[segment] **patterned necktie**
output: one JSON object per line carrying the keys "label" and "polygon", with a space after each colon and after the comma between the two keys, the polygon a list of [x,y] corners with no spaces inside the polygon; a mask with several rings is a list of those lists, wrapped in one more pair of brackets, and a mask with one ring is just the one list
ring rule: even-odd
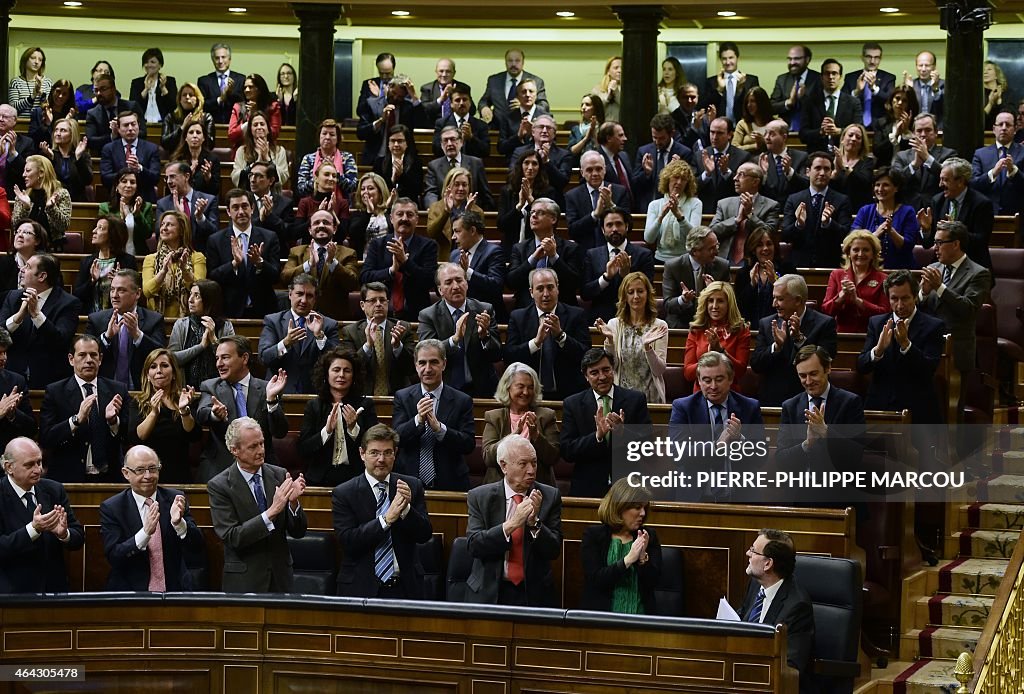
{"label": "patterned necktie", "polygon": [[385,396],[389,395],[389,376],[387,372],[385,352],[385,344],[387,339],[387,335],[385,329],[386,323],[383,323],[377,336],[374,342],[374,348],[376,365],[374,376],[374,396]]}
{"label": "patterned necktie", "polygon": [[[1005,166],[1000,172],[997,180],[1000,187],[1004,186],[1007,180],[1007,169]],[[1007,147],[999,147],[999,158],[1002,159],[1007,156]]]}
{"label": "patterned necktie", "polygon": [[631,190],[630,181],[620,158],[616,154],[615,161],[616,171],[621,185],[628,190]]}
{"label": "patterned necktie", "polygon": [[[524,530],[523,526],[519,526],[511,533],[507,564],[507,579],[514,585],[520,585],[524,579]],[[514,494],[512,503],[509,510],[510,517],[525,497],[521,494]]]}
{"label": "patterned necktie", "polygon": [[130,158],[132,150],[131,144],[126,142],[125,145],[125,157],[126,161]]}
{"label": "patterned necktie", "polygon": [[823,194],[817,193],[812,196],[812,215],[810,220],[812,228],[816,228],[819,226],[822,212]]}
{"label": "patterned necktie", "polygon": [[249,236],[248,233],[239,234],[239,241],[241,245],[243,259],[243,263],[246,267],[248,263]]}
{"label": "patterned necktie", "polygon": [[[545,395],[550,395],[556,390],[555,373],[555,363],[557,356],[557,343],[554,336],[550,335],[542,342],[541,357],[541,377],[542,385]],[[550,313],[544,313],[541,319],[546,318]]]}
{"label": "patterned necktie", "polygon": [[943,272],[943,284],[947,284],[951,281],[953,274],[954,270],[954,266],[949,264],[945,264]]}
{"label": "patterned necktie", "polygon": [[130,390],[132,387],[132,381],[129,354],[129,346],[131,341],[126,323],[122,315],[120,321],[121,325],[119,330],[118,339],[118,353],[117,362],[115,366],[115,380],[126,385]]}
{"label": "patterned necktie", "polygon": [[318,250],[317,273],[318,278],[322,273],[326,263],[326,256],[327,252],[325,247],[320,247]]}
{"label": "patterned necktie", "polygon": [[[375,574],[381,582],[386,583],[392,578],[395,572],[396,557],[393,547],[391,529],[387,528],[384,532],[384,537],[376,547],[374,559],[375,565]],[[390,502],[386,485],[380,481],[376,486],[376,516],[380,517],[386,514],[390,506]]]}
{"label": "patterned necktie", "polygon": [[722,434],[724,427],[724,408],[720,405],[714,405],[712,408],[712,441],[718,441]]}
{"label": "patterned necktie", "polygon": [[[149,540],[148,545],[150,576],[148,586],[149,592],[166,592],[165,567],[164,569],[161,525],[158,519],[155,530]],[[147,498],[144,503],[145,509],[149,510],[155,503],[152,498]]]}
{"label": "patterned necktie", "polygon": [[262,482],[261,475],[258,473],[251,478],[252,487],[258,510],[262,514],[268,509],[265,493]]}
{"label": "patterned necktie", "polygon": [[[420,440],[419,463],[419,476],[421,480],[426,488],[431,488],[434,482],[436,475],[436,471],[434,461],[434,449],[436,438],[434,430],[425,422],[423,422],[424,430]],[[434,393],[427,393],[427,397],[434,401]]]}
{"label": "patterned necktie", "polygon": [[785,171],[783,163],[783,158],[781,154],[775,156],[775,167],[776,173],[780,183],[785,181]]}
{"label": "patterned necktie", "polygon": [[951,199],[949,202],[948,211],[947,215],[950,220],[956,221],[958,214],[958,210],[959,204],[956,199]]}
{"label": "patterned necktie", "polygon": [[745,621],[757,623],[761,621],[761,614],[765,597],[765,591],[763,587],[761,587],[756,597],[754,604],[749,612]]}
{"label": "patterned necktie", "polygon": [[233,386],[234,392],[234,396],[237,414],[238,417],[243,417],[247,416],[247,408],[245,395],[242,384],[240,382],[236,382]]}

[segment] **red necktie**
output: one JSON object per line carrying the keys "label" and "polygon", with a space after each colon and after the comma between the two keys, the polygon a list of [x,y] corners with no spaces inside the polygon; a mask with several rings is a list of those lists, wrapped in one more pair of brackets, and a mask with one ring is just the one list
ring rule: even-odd
{"label": "red necktie", "polygon": [[615,161],[616,169],[620,182],[627,190],[631,190],[628,177],[620,159],[616,154]]}
{"label": "red necktie", "polygon": [[[510,582],[515,585],[520,585],[524,579],[523,549],[524,535],[524,530],[522,526],[514,530],[511,535],[511,544],[508,555],[507,568],[507,577]],[[513,503],[509,515],[511,515],[523,500],[523,495],[519,494],[513,494]]]}
{"label": "red necktie", "polygon": [[744,248],[747,236],[746,229],[746,224],[747,220],[744,220],[739,223],[735,237],[734,237],[730,252],[730,261],[733,266],[737,266],[741,264],[744,256]]}
{"label": "red necktie", "polygon": [[393,277],[392,298],[392,305],[396,315],[402,312],[405,306],[404,287],[404,283],[403,272],[395,272]]}
{"label": "red necktie", "polygon": [[130,158],[131,154],[131,146],[129,143],[125,143],[125,157],[126,161]]}
{"label": "red necktie", "polygon": [[191,220],[191,215],[189,203],[187,196],[182,198],[182,206],[184,215]]}
{"label": "red necktie", "polygon": [[[161,529],[160,523],[158,522],[154,534],[151,536],[147,547],[149,556],[150,572],[150,577],[148,587],[149,592],[166,592],[166,584],[163,557]],[[144,503],[146,510],[150,509],[155,502],[151,498],[147,498]]]}

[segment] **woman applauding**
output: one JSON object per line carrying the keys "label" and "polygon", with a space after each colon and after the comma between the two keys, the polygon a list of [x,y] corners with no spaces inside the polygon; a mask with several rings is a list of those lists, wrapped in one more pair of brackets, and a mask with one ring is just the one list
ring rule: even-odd
{"label": "woman applauding", "polygon": [[505,437],[511,434],[518,434],[530,440],[537,454],[537,482],[555,486],[554,467],[559,459],[559,434],[554,410],[538,405],[543,395],[539,377],[531,367],[520,362],[514,362],[506,368],[497,386],[495,398],[503,407],[485,412],[485,426],[482,440],[484,461],[486,468],[484,483],[499,481],[503,476],[497,461],[497,444]]}

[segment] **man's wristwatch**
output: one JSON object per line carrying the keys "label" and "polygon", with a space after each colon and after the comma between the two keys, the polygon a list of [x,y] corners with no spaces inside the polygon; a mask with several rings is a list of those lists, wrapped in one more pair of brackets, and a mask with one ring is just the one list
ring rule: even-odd
{"label": "man's wristwatch", "polygon": [[79,425],[80,421],[77,413],[71,416],[71,424],[76,427]]}

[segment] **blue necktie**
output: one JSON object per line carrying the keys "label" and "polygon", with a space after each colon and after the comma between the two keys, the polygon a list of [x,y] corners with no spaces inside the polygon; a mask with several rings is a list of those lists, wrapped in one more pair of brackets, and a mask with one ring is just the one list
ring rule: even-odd
{"label": "blue necktie", "polygon": [[[470,380],[466,363],[466,352],[465,344],[469,339],[469,332],[473,326],[467,326],[465,337],[463,339],[463,344],[458,347],[458,353],[453,356],[454,362],[451,374],[453,387],[462,390]],[[458,308],[452,313],[453,321],[455,325],[465,312],[461,309]]]}
{"label": "blue necktie", "polygon": [[[434,481],[436,474],[434,459],[435,433],[431,427],[424,422],[424,433],[421,435],[419,457],[419,476],[425,487],[430,488]],[[427,397],[434,399],[433,393],[427,393]]]}
{"label": "blue necktie", "polygon": [[130,390],[132,387],[132,381],[129,354],[129,346],[131,341],[126,324],[122,315],[120,319],[121,324],[118,337],[118,353],[117,362],[115,366],[115,380],[126,385]]}
{"label": "blue necktie", "polygon": [[591,197],[592,201],[593,209],[597,208],[599,193],[599,189],[591,189]]}
{"label": "blue necktie", "polygon": [[[1000,173],[998,177],[998,185],[1002,188],[1006,184],[1007,178],[1006,167]],[[1007,156],[1007,147],[999,147],[999,158],[1002,159]]]}
{"label": "blue necktie", "polygon": [[785,181],[785,172],[783,164],[783,160],[782,155],[775,155],[775,165],[777,176],[780,182],[781,183]]}
{"label": "blue necktie", "polygon": [[261,475],[257,473],[251,479],[252,487],[258,509],[261,514],[267,510],[267,501],[263,487]]}
{"label": "blue necktie", "polygon": [[[391,579],[395,572],[395,554],[393,548],[391,529],[387,528],[383,539],[375,550],[375,574],[380,581],[386,583]],[[376,516],[380,517],[386,514],[390,506],[390,501],[385,483],[381,482],[376,485],[377,489],[376,496]]]}
{"label": "blue necktie", "polygon": [[724,408],[720,405],[715,405],[712,409],[712,440],[716,441],[721,437],[724,427]]}
{"label": "blue necktie", "polygon": [[863,93],[863,116],[862,120],[863,124],[866,128],[870,128],[873,119],[872,112],[872,89],[870,85],[865,82]]}
{"label": "blue necktie", "polygon": [[234,384],[233,388],[235,392],[235,401],[238,418],[247,416],[247,411],[246,400],[242,385],[240,382]]}
{"label": "blue necktie", "polygon": [[763,587],[761,587],[756,597],[754,604],[749,612],[745,621],[750,622],[761,622],[761,616],[765,595],[765,591]]}

